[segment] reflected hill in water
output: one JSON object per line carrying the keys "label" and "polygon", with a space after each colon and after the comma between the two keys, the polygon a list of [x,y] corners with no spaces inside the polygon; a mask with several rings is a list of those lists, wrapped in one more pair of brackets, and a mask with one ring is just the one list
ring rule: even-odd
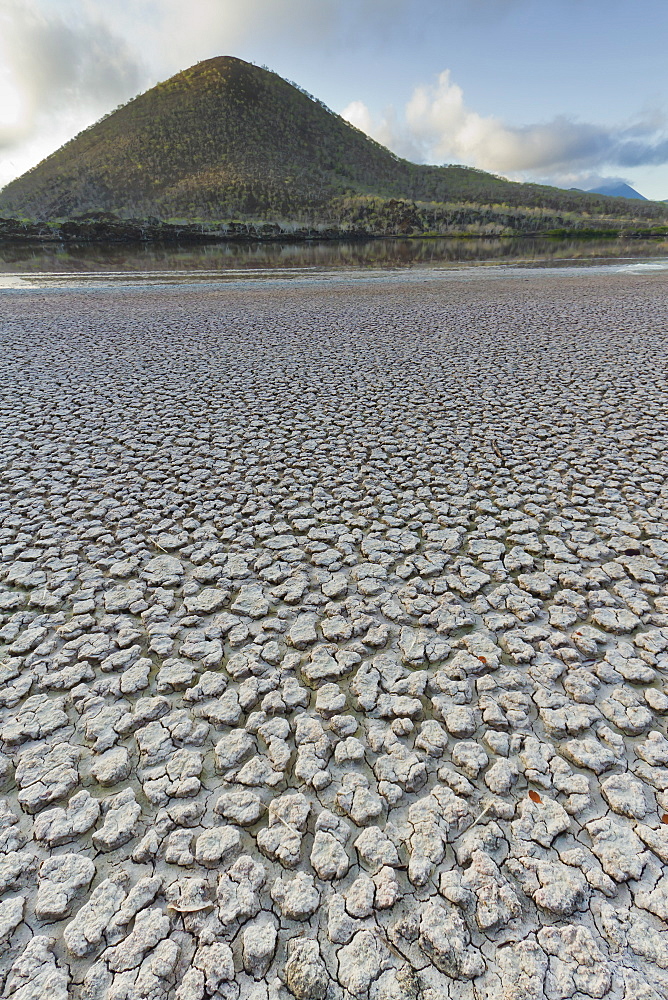
{"label": "reflected hill in water", "polygon": [[0,247],[0,273],[69,273],[179,271],[224,271],[266,269],[291,269],[384,268],[437,267],[493,263],[545,265],[555,266],[561,261],[571,264],[625,258],[668,257],[668,240],[588,240],[512,238],[484,239],[388,239],[342,242],[228,244],[194,245],[152,244],[131,246],[115,244],[71,244],[54,247],[41,245],[7,245]]}

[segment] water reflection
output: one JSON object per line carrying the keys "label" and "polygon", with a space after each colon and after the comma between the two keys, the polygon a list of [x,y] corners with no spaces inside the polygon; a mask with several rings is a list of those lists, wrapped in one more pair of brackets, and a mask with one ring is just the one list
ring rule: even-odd
{"label": "water reflection", "polygon": [[668,257],[668,241],[650,241],[625,239],[583,240],[524,238],[495,239],[387,239],[343,242],[218,244],[202,245],[151,244],[141,245],[97,244],[44,245],[40,244],[0,244],[0,274],[81,274],[168,271],[205,272],[269,269],[292,269],[381,268],[439,267],[491,263],[549,265],[603,262],[609,260]]}

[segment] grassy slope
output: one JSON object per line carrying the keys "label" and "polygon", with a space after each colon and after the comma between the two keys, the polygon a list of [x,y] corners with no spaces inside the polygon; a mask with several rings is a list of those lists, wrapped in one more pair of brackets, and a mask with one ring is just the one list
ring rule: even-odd
{"label": "grassy slope", "polygon": [[233,58],[223,57],[203,62],[157,86],[106,117],[0,192],[0,213],[39,218],[61,218],[89,212],[110,211],[124,216],[214,220],[244,219],[373,226],[406,232],[431,228],[466,228],[470,222],[527,231],[572,223],[601,225],[613,218],[649,223],[668,223],[668,208],[651,202],[636,202],[541,186],[516,184],[470,168],[419,166],[400,159],[277,75]]}

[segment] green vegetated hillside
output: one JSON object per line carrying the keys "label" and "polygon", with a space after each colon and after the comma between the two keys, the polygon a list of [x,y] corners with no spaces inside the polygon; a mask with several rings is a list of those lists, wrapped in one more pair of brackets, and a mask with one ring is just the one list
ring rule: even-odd
{"label": "green vegetated hillside", "polygon": [[668,206],[528,184],[518,184],[468,167],[416,165],[394,155],[294,85],[267,70],[228,56],[204,61],[144,93],[99,121],[0,192],[0,215],[39,220],[70,219],[92,213],[113,213],[123,218],[216,223],[245,222],[278,224],[283,232],[298,227],[322,227],[370,234],[543,232],[554,229],[626,229],[668,224]]}

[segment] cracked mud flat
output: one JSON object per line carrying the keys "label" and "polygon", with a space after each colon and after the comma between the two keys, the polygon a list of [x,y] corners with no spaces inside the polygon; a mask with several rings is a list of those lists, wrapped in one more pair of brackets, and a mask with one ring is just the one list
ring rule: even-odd
{"label": "cracked mud flat", "polygon": [[18,1000],[289,1000],[581,1000],[657,1000],[668,997],[668,739],[668,499],[666,491],[666,298],[662,276],[577,276],[301,288],[3,295],[0,641],[0,995]]}

